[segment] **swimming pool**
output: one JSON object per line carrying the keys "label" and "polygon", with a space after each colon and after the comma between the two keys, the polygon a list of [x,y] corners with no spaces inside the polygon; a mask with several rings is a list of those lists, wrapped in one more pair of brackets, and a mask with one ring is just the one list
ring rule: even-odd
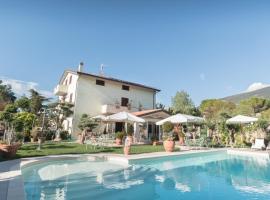
{"label": "swimming pool", "polygon": [[152,199],[163,200],[170,199],[174,200],[179,199],[192,200],[194,199],[213,200],[217,199],[222,200],[228,199],[239,200],[256,200],[254,199],[266,200],[270,200],[270,161],[265,159],[250,157],[230,155],[225,152],[214,152],[210,153],[204,153],[156,158],[135,160],[130,161],[130,165],[125,165],[100,159],[99,160],[86,158],[54,161],[32,165],[22,169],[24,180],[25,190],[28,200],[47,199],[109,199],[122,200],[126,199],[135,200]]}

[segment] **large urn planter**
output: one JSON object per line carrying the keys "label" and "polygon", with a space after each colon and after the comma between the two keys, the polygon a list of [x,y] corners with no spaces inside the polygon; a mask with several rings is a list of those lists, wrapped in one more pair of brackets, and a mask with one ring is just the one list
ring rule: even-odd
{"label": "large urn planter", "polygon": [[0,144],[0,153],[3,158],[11,158],[15,156],[17,151],[20,148],[21,144],[19,143],[15,143],[17,144],[10,144],[12,145],[4,144]]}
{"label": "large urn planter", "polygon": [[175,142],[172,140],[165,140],[163,143],[164,148],[166,152],[173,152],[175,147]]}

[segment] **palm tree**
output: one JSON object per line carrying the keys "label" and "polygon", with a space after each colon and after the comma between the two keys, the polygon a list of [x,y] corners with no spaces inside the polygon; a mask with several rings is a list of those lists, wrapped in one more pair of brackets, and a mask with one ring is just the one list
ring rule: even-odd
{"label": "palm tree", "polygon": [[41,95],[40,93],[33,89],[31,89],[29,90],[30,94],[30,109],[31,113],[38,115],[39,111],[42,109],[43,105],[43,103],[49,100],[49,99]]}

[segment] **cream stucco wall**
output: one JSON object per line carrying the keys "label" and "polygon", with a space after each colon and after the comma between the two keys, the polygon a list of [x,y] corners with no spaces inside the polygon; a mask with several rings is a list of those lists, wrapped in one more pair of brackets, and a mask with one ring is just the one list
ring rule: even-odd
{"label": "cream stucco wall", "polygon": [[[79,77],[77,74],[68,72],[66,76],[65,76],[63,80],[61,80],[60,84],[67,85],[67,93],[64,97],[62,96],[59,97],[59,100],[62,101],[68,102],[74,104],[74,106],[73,110],[75,110],[76,89],[77,85],[78,77]],[[63,128],[71,133],[73,132],[73,126],[74,116],[71,116],[64,120],[63,124]],[[70,79],[71,77],[71,81],[70,83]]]}
{"label": "cream stucco wall", "polygon": [[76,89],[75,102],[73,123],[73,127],[72,131],[74,135],[75,134],[80,131],[77,127],[81,115],[85,113],[93,116],[101,114],[102,105],[115,105],[116,100],[121,104],[121,97],[129,98],[129,101],[131,101],[132,110],[138,110],[139,104],[143,105],[143,109],[153,109],[155,104],[155,91],[152,90],[130,85],[130,90],[128,91],[122,90],[122,83],[117,82],[113,81],[105,80],[105,86],[96,85],[96,80],[97,78],[85,75],[80,75],[77,80],[77,85]]}

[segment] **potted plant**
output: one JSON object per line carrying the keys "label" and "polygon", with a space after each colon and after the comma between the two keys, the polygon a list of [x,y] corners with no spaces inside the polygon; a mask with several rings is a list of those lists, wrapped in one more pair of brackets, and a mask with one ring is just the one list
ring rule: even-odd
{"label": "potted plant", "polygon": [[14,117],[17,112],[17,107],[13,104],[7,104],[5,107],[4,111],[0,112],[0,120],[3,121],[4,125],[2,123],[1,128],[4,132],[5,140],[0,143],[0,154],[5,158],[9,158],[15,156],[17,151],[21,145],[20,143],[16,143],[15,135],[15,131],[13,125]]}
{"label": "potted plant", "polygon": [[125,132],[116,132],[115,137],[116,137],[116,141],[115,141],[117,145],[121,145],[122,143],[123,138],[125,134],[123,133]]}
{"label": "potted plant", "polygon": [[153,147],[154,146],[156,146],[159,140],[157,136],[152,136],[151,139]]}
{"label": "potted plant", "polygon": [[0,142],[0,155],[4,158],[11,158],[15,156],[18,149],[20,148],[21,144],[20,142],[16,142],[15,135],[14,136],[13,131],[11,131],[5,130],[6,140]]}
{"label": "potted plant", "polygon": [[162,127],[163,131],[163,145],[166,152],[173,152],[174,150],[175,144],[173,132],[174,126],[173,124],[169,122],[165,122]]}
{"label": "potted plant", "polygon": [[15,143],[9,144],[6,142],[1,142],[0,145],[0,156],[1,154],[3,158],[11,158],[15,156],[18,149],[20,148],[21,144],[19,143]]}

